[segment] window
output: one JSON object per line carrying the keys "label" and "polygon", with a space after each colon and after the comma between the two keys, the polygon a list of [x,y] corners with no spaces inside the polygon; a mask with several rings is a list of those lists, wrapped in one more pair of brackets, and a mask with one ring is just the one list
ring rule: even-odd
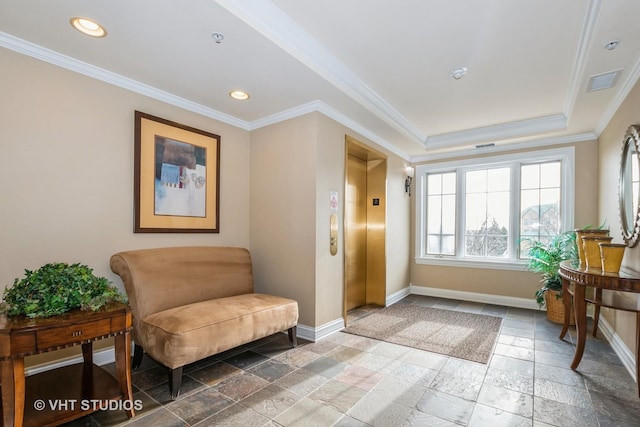
{"label": "window", "polygon": [[573,174],[574,148],[559,149],[530,152],[523,155],[512,155],[488,157],[463,161],[419,165],[416,169],[417,184],[416,217],[416,258],[418,263],[496,268],[522,268],[530,239],[545,240],[560,232],[571,229],[573,222]]}
{"label": "window", "polygon": [[427,204],[427,216],[428,220],[427,227],[427,254],[438,254],[455,255],[455,243],[456,177],[456,173],[439,173],[428,175]]}
{"label": "window", "polygon": [[465,249],[464,256],[473,257],[497,257],[502,258],[508,255],[508,241],[510,225],[510,179],[511,171],[509,167],[501,167],[468,171],[464,172],[465,176],[465,225],[464,229]]}
{"label": "window", "polygon": [[521,197],[520,228],[521,232],[520,247],[520,254],[526,254],[528,248],[527,239],[540,240],[544,242],[550,241],[552,237],[562,231],[560,227],[561,183],[561,164],[558,160],[537,164],[527,164],[521,166]]}

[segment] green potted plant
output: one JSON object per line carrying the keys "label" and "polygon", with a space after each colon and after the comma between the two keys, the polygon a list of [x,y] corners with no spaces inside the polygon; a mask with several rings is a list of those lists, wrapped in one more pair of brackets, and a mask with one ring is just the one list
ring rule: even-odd
{"label": "green potted plant", "polygon": [[24,315],[30,318],[45,317],[59,315],[74,309],[79,309],[95,311],[111,302],[126,302],[126,297],[105,278],[94,275],[92,269],[83,264],[49,263],[33,271],[25,270],[24,278],[16,278],[12,286],[5,288],[3,296],[3,310],[9,315]]}
{"label": "green potted plant", "polygon": [[564,323],[564,306],[562,300],[562,279],[558,272],[561,261],[578,258],[575,231],[568,231],[554,236],[549,241],[529,240],[529,245],[527,253],[527,261],[526,268],[531,271],[541,274],[541,285],[535,292],[536,300],[540,307],[547,306],[547,318],[557,323]]}

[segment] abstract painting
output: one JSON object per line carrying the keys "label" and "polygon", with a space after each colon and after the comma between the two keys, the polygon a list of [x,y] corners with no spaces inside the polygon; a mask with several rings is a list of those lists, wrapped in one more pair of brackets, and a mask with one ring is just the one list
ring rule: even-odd
{"label": "abstract painting", "polygon": [[219,168],[220,136],[136,111],[135,116],[135,175],[134,180],[135,232],[219,232]]}

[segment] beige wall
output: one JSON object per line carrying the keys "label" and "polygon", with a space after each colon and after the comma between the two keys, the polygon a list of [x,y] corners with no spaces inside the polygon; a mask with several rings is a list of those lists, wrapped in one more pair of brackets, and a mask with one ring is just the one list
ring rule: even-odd
{"label": "beige wall", "polygon": [[[318,306],[321,314],[322,324],[335,319],[336,308],[340,309],[340,317],[342,312],[342,301],[344,242],[343,225],[345,176],[345,135],[350,137],[387,157],[386,194],[386,234],[385,238],[386,276],[386,293],[387,297],[409,286],[410,231],[409,227],[410,213],[410,198],[404,191],[404,168],[409,162],[363,136],[327,117],[319,114],[318,166],[318,230],[318,260],[324,261],[318,265]],[[329,254],[329,191],[339,191],[339,231],[340,241],[338,254],[332,258]],[[340,299],[338,307],[334,306],[337,295]]]}
{"label": "beige wall", "polygon": [[[16,53],[0,48],[2,75],[0,82],[0,204],[0,287],[11,285],[15,277],[22,277],[25,269],[34,269],[48,262],[78,262],[88,264],[99,275],[106,277],[122,289],[121,280],[110,271],[109,258],[114,252],[136,248],[177,245],[214,245],[249,246],[249,132],[225,124]],[[134,109],[221,135],[220,234],[133,234],[133,179]]]}
{"label": "beige wall", "polygon": [[250,164],[251,176],[249,193],[252,208],[250,215],[251,245],[256,291],[276,294],[297,300],[299,305],[300,323],[310,326],[316,324],[315,302],[316,188],[316,163],[317,120],[315,115],[307,115],[300,118],[262,128],[252,132]]}
{"label": "beige wall", "polygon": [[[344,180],[344,137],[348,134],[388,155],[388,175],[387,296],[409,285],[409,199],[403,191],[403,167],[407,162],[324,115],[316,113],[250,132],[217,121],[5,49],[0,49],[3,76],[0,85],[3,101],[0,105],[0,143],[4,153],[0,157],[1,201],[0,221],[5,225],[0,230],[0,287],[8,286],[27,269],[34,269],[47,262],[83,262],[122,289],[120,279],[109,270],[109,257],[117,251],[137,248],[177,245],[222,245],[251,247],[257,290],[276,293],[300,300],[301,324],[316,327],[342,317],[343,256],[342,243],[336,256],[331,256],[328,249],[329,193],[336,190],[340,196],[339,220],[341,244]],[[221,135],[220,234],[133,234],[133,114],[136,110]],[[60,353],[52,353],[44,359],[59,357]]]}
{"label": "beige wall", "polygon": [[[316,222],[315,227],[316,240],[315,244],[316,266],[315,274],[316,322],[314,326],[320,326],[343,317],[344,238],[343,229],[344,197],[345,163],[344,157],[345,147],[345,134],[348,130],[321,114],[314,114],[317,124],[318,136],[315,149],[317,158],[315,205]],[[332,191],[338,192],[338,211],[334,213],[338,216],[338,250],[335,256],[330,254],[330,216],[332,212],[330,206],[330,195]]]}
{"label": "beige wall", "polygon": [[[411,283],[415,286],[421,286],[456,291],[471,292],[518,298],[535,299],[534,292],[539,287],[540,275],[525,271],[518,271],[421,265],[412,262],[411,271]],[[594,140],[572,144],[575,148],[575,215],[574,224],[576,228],[599,223],[597,213],[597,195],[594,190],[597,186],[597,144]],[[415,221],[411,220],[412,234],[415,229]],[[544,148],[555,148],[559,146],[546,147]]]}
{"label": "beige wall", "polygon": [[[599,172],[598,191],[599,195],[598,216],[600,221],[606,221],[610,226],[610,233],[614,238],[613,243],[623,243],[618,208],[618,179],[623,140],[627,127],[633,124],[640,124],[640,82],[632,90],[600,136],[599,141]],[[629,349],[635,349],[635,314],[602,308],[602,312],[607,321],[624,342]],[[626,248],[623,265],[640,272],[640,246],[633,248]],[[621,297],[636,301],[639,296],[621,293]]]}
{"label": "beige wall", "polygon": [[[386,264],[387,296],[406,288],[409,284],[532,299],[540,278],[534,273],[416,265],[413,258],[414,219],[410,220],[412,200],[403,192],[404,167],[408,162],[318,112],[250,132],[1,48],[0,111],[0,203],[0,287],[8,286],[26,270],[54,261],[86,263],[121,288],[120,279],[109,270],[109,255],[120,250],[169,245],[226,245],[252,248],[257,289],[296,298],[300,303],[302,324],[317,327],[342,316],[343,259],[344,139],[346,134],[388,155]],[[133,115],[134,109],[221,135],[220,234],[133,234]],[[617,177],[622,139],[628,124],[640,123],[640,88],[636,86],[598,141],[576,143],[576,189],[575,226],[607,222],[616,241],[621,241],[617,208]],[[339,191],[339,254],[331,256],[328,249],[329,191]],[[606,318],[630,349],[634,347],[634,316],[604,309]],[[640,248],[628,249],[624,263],[640,270]]]}
{"label": "beige wall", "polygon": [[405,169],[410,163],[397,156],[389,155],[387,162],[387,222],[386,251],[387,267],[386,271],[387,281],[387,297],[404,289],[410,285],[410,266],[412,262],[412,229],[410,225],[412,221],[412,201],[415,191],[415,183],[412,187],[411,197],[405,191]]}
{"label": "beige wall", "polygon": [[[409,226],[409,199],[404,194],[402,177],[403,167],[402,159],[322,114],[313,113],[253,131],[251,138],[251,245],[258,289],[280,293],[299,301],[300,323],[312,327],[318,327],[342,318],[343,298],[343,231],[345,134],[388,155],[388,182],[394,184],[387,187],[387,296],[408,286]],[[339,231],[338,253],[333,257],[329,251],[329,218],[331,214],[329,199],[331,190],[339,193],[338,217]]]}
{"label": "beige wall", "polygon": [[[127,249],[171,245],[226,245],[251,247],[254,258],[257,288],[299,299],[302,324],[316,327],[341,317],[343,272],[344,135],[349,135],[388,155],[386,268],[387,296],[406,288],[408,284],[526,298],[532,298],[539,279],[535,273],[425,266],[413,263],[413,221],[410,208],[411,199],[403,192],[404,167],[408,162],[318,112],[250,132],[4,49],[0,49],[2,67],[0,115],[0,202],[0,287],[8,286],[27,269],[33,269],[49,261],[84,262],[121,287],[120,279],[109,271],[110,254]],[[221,135],[220,234],[133,234],[133,114],[137,110]],[[600,138],[599,145],[592,141],[576,143],[576,225],[608,223],[616,240],[620,240],[617,206],[617,173],[622,137],[628,124],[640,122],[640,90],[637,86]],[[328,249],[329,191],[339,191],[340,244],[337,256],[331,256]],[[619,311],[604,314],[631,349],[634,343],[633,317]],[[640,268],[639,248],[628,250],[624,263]],[[592,189],[598,188],[599,202]]]}

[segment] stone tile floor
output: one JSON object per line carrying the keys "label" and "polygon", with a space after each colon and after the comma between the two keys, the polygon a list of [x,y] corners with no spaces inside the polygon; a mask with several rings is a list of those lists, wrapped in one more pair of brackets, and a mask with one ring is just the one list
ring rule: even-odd
{"label": "stone tile floor", "polygon": [[[488,365],[458,359],[339,332],[314,343],[303,341],[293,350],[285,334],[278,334],[185,367],[180,397],[170,402],[166,370],[146,356],[141,368],[133,373],[134,397],[144,406],[133,419],[127,420],[123,411],[98,412],[67,424],[71,426],[312,426],[561,426],[640,426],[640,400],[637,395],[636,384],[606,341],[589,337],[583,359],[576,373],[569,369],[574,350],[575,329],[562,341],[558,339],[560,326],[547,320],[544,312],[413,295],[398,302],[488,314],[503,317],[502,329]],[[351,319],[359,318],[373,307],[350,312]]]}

